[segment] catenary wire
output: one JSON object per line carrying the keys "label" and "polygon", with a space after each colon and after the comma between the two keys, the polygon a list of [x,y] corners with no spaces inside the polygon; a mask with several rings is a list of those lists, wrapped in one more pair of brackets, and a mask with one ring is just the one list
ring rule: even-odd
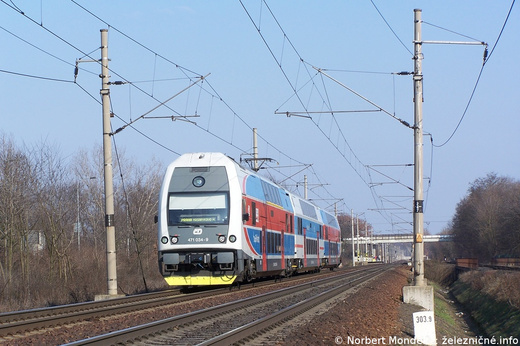
{"label": "catenary wire", "polygon": [[25,77],[37,79],[52,81],[58,82],[69,83],[74,83],[74,81],[73,80],[69,80],[59,79],[47,77],[32,75],[21,73],[10,71],[0,69],[0,72],[8,74],[10,74]]}
{"label": "catenary wire", "polygon": [[393,29],[388,22],[381,12],[375,4],[373,0],[370,0],[372,4],[380,16],[393,34],[405,49],[409,52],[411,56],[413,56],[413,52],[406,46]]}
{"label": "catenary wire", "polygon": [[[277,58],[274,52],[260,30],[260,26],[256,24],[243,2],[240,0],[241,5],[266,46],[274,60],[275,60],[282,73],[289,84],[299,102],[307,112],[307,108],[298,93],[296,88],[290,80],[281,63]],[[355,166],[341,150],[324,131],[315,120],[311,118],[311,120],[314,124],[346,161],[354,170],[366,185],[370,188],[370,185]],[[281,31],[284,37],[284,40],[287,40],[300,60],[305,64],[305,60],[301,56],[288,37],[274,14],[264,0],[263,2]],[[311,75],[306,65],[304,65],[309,76]],[[361,161],[360,162],[356,155],[356,158],[362,167],[364,166]],[[378,205],[377,199],[373,201]],[[350,147],[351,154],[354,153]],[[375,195],[373,192],[372,195],[375,199]],[[325,100],[321,94],[320,95],[325,102]],[[330,106],[329,104],[329,109],[333,109]],[[320,91],[317,87],[316,90]],[[385,217],[381,212],[380,214]],[[342,138],[346,141],[346,138]],[[347,142],[347,145],[351,146]]]}
{"label": "catenary wire", "polygon": [[501,28],[499,35],[496,40],[494,44],[490,53],[484,56],[483,62],[479,72],[478,76],[464,110],[462,115],[459,120],[455,128],[449,137],[442,144],[438,145],[433,144],[433,138],[432,141],[432,145],[439,148],[445,146],[454,137],[466,115],[469,108],[473,99],[475,93],[480,81],[484,68],[490,57],[494,51],[499,41],[507,23],[514,5],[515,0],[513,0],[510,7],[507,15]]}
{"label": "catenary wire", "polygon": [[[193,74],[200,75],[193,71],[184,67],[183,67],[167,58],[148,47],[134,39],[120,30],[111,25],[107,22],[95,14],[76,2],[75,0],[71,0],[72,4],[73,3],[92,16],[119,33],[131,41],[135,43],[140,46],[146,50],[163,59],[167,62],[181,69],[181,71],[186,71]],[[210,86],[212,90],[216,93],[220,101],[224,102],[224,103],[232,112],[238,118],[252,130],[252,127],[248,124],[234,111],[232,109],[227,102],[224,101],[222,97],[220,97],[214,88],[210,84],[206,79],[206,84]],[[225,140],[221,137],[215,134],[213,134],[208,130],[204,129],[198,125],[194,125],[211,134],[215,137],[236,148],[243,151],[243,150],[232,144],[232,142]],[[284,153],[270,144],[271,146],[286,157],[291,158],[290,156]],[[269,141],[260,136],[263,139],[269,144]],[[187,77],[191,80],[193,77]],[[147,95],[151,97],[153,95]]]}

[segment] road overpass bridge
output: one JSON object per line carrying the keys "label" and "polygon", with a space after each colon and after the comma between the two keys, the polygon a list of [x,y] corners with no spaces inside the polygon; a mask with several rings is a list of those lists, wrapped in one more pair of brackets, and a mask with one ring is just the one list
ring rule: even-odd
{"label": "road overpass bridge", "polygon": [[[342,238],[344,242],[351,243],[353,238],[355,243],[382,244],[405,243],[413,243],[413,234],[390,234],[386,235],[375,235],[367,237]],[[423,242],[449,242],[453,241],[453,236],[441,234],[442,235],[423,235]]]}
{"label": "road overpass bridge", "polygon": [[[381,261],[385,263],[393,262],[399,260],[410,260],[412,247],[410,245],[409,250],[405,250],[400,244],[412,244],[414,239],[413,234],[387,234],[383,235],[374,235],[366,237],[342,238],[346,249],[352,246],[352,262],[359,264],[365,262]],[[423,235],[422,241],[426,243],[447,242],[453,241],[453,235]]]}

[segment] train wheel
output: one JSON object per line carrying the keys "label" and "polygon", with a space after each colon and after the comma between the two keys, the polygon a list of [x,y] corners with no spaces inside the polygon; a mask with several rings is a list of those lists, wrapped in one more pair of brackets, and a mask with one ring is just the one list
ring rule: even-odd
{"label": "train wheel", "polygon": [[250,271],[248,270],[246,270],[244,276],[244,281],[249,283],[250,282],[254,279],[253,278]]}
{"label": "train wheel", "polygon": [[255,262],[249,261],[247,261],[244,275],[244,281],[249,282],[250,282],[253,280],[254,276],[256,273],[256,266]]}

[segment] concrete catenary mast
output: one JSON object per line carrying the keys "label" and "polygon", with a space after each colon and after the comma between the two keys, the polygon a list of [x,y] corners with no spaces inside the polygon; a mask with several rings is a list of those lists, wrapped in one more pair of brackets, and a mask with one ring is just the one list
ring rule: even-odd
{"label": "concrete catenary mast", "polygon": [[100,91],[102,99],[103,131],[104,167],[105,212],[106,248],[107,274],[108,296],[117,296],[117,282],[115,237],[114,214],[113,177],[112,151],[111,144],[110,102],[108,56],[108,29],[101,29],[101,69],[102,87]]}
{"label": "concrete catenary mast", "polygon": [[414,90],[414,188],[413,224],[414,230],[414,285],[421,286],[425,285],[424,278],[424,249],[423,236],[424,232],[423,227],[424,218],[423,213],[423,118],[422,114],[423,90],[422,59],[423,61],[422,48],[421,25],[421,9],[414,9],[414,72],[413,76]]}

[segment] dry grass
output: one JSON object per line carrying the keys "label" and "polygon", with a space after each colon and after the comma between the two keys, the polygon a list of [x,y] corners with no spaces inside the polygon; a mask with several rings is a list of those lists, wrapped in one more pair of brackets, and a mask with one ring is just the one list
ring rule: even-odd
{"label": "dry grass", "polygon": [[490,270],[488,271],[472,271],[465,273],[460,276],[460,280],[475,289],[494,298],[498,301],[506,302],[510,305],[520,310],[520,272],[512,272],[504,271]]}
{"label": "dry grass", "polygon": [[[68,263],[70,269],[66,271],[66,275],[53,273],[49,269],[49,259],[44,256],[32,258],[30,268],[25,280],[21,280],[22,276],[15,270],[9,283],[0,282],[0,312],[4,312],[67,304],[76,303],[93,300],[96,295],[107,293],[107,273],[105,255],[102,251],[95,252],[91,249],[83,248],[80,256],[71,257]],[[139,267],[138,260],[133,253],[127,254],[119,251],[117,259],[117,269],[118,291],[123,294],[133,294],[168,287],[159,273],[157,261],[157,254],[153,252],[148,253],[143,259],[144,279]]]}
{"label": "dry grass", "polygon": [[433,281],[440,285],[444,287],[448,287],[452,285],[456,281],[457,277],[456,272],[456,268],[454,264],[452,264],[441,262],[429,261],[425,261],[425,275],[428,280]]}

